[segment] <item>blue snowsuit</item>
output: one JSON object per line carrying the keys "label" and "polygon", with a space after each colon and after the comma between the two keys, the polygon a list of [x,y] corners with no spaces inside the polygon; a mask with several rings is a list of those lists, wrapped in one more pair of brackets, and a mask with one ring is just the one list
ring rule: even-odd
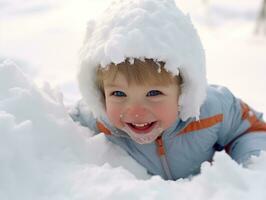
{"label": "blue snowsuit", "polygon": [[116,128],[106,119],[95,119],[88,112],[84,112],[80,103],[76,108],[76,112],[71,113],[71,117],[76,121],[80,121],[81,125],[88,127],[97,133],[104,132],[107,138],[124,149],[152,175],[159,175],[163,178],[169,180],[174,180],[187,177],[191,175],[199,173],[201,164],[205,161],[211,161],[215,151],[225,150],[233,159],[239,163],[245,163],[251,155],[259,155],[261,150],[266,150],[266,124],[262,118],[262,113],[257,112],[251,108],[241,100],[236,98],[227,88],[213,85],[208,87],[207,92],[207,97],[204,103],[201,107],[199,121],[194,118],[190,118],[186,121],[178,120],[169,128],[155,141],[149,144],[139,144],[134,141],[124,132]]}

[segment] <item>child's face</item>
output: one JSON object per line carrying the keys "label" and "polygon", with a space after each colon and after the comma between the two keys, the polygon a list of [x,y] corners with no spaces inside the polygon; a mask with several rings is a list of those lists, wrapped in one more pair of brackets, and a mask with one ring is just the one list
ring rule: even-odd
{"label": "child's face", "polygon": [[[126,79],[119,71],[115,79],[115,80],[103,80],[107,115],[112,124],[117,128],[122,129],[126,127],[128,129],[136,135],[147,135],[156,128],[160,128],[161,132],[171,126],[176,120],[178,116],[178,106],[179,88],[177,84],[171,84],[166,86],[158,85],[138,85],[133,83],[129,85]],[[148,143],[147,141],[142,143]]]}

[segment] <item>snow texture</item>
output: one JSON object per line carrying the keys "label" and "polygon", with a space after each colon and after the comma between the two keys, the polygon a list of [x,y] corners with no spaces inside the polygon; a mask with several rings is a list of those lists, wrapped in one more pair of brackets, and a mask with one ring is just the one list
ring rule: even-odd
{"label": "snow texture", "polygon": [[200,111],[200,106],[202,105],[206,95],[206,87],[205,54],[201,42],[195,29],[191,22],[190,17],[183,14],[176,6],[174,0],[118,0],[111,3],[110,5],[97,20],[88,22],[87,32],[81,54],[81,61],[79,75],[79,84],[82,95],[86,100],[88,105],[94,105],[92,111],[95,116],[105,116],[104,107],[101,103],[101,96],[95,84],[95,72],[97,67],[105,68],[111,63],[117,64],[123,62],[127,58],[135,58],[142,59],[147,58],[165,62],[165,68],[174,75],[178,75],[180,73],[184,82],[181,87],[181,95],[179,99],[180,111],[180,119],[185,120],[191,117],[199,117]]}
{"label": "snow texture", "polygon": [[207,162],[202,164],[202,171],[200,175],[186,179],[182,179],[175,181],[164,181],[159,176],[150,177],[143,168],[121,149],[106,140],[103,134],[93,136],[92,132],[74,123],[68,115],[68,109],[62,103],[63,96],[60,92],[53,89],[47,84],[42,88],[38,88],[27,75],[22,72],[19,66],[11,61],[4,61],[0,66],[0,179],[0,200],[59,200],[118,199],[135,199],[158,199],[221,200],[225,199],[232,200],[238,199],[247,200],[251,199],[262,200],[266,199],[265,189],[266,185],[266,154],[251,159],[248,168],[243,168],[223,152],[215,154],[213,165]]}

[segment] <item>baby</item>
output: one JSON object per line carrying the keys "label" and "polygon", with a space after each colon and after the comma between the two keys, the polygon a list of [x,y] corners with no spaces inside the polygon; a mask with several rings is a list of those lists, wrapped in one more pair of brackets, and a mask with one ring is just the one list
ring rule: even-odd
{"label": "baby", "polygon": [[[76,112],[71,114],[72,118],[97,133],[103,132],[109,140],[123,148],[151,174],[158,175],[167,180],[175,180],[199,173],[201,164],[206,161],[211,161],[215,151],[225,150],[231,157],[239,163],[245,164],[251,155],[259,155],[261,150],[266,150],[266,124],[262,118],[262,114],[255,111],[242,101],[234,96],[228,89],[224,87],[207,84],[205,69],[205,55],[198,35],[190,21],[176,6],[173,0],[123,0],[114,2],[96,22],[90,22],[81,55],[80,71],[78,76],[81,93],[84,99],[77,105]],[[83,106],[90,106],[90,112],[84,112]]]}

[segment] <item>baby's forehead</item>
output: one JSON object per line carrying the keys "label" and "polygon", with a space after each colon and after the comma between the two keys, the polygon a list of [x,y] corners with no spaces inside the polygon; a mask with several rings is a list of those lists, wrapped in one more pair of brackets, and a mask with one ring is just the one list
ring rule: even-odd
{"label": "baby's forehead", "polygon": [[138,81],[134,79],[129,79],[123,74],[118,72],[115,77],[108,77],[104,80],[103,81],[104,87],[108,87],[112,88],[117,87],[123,88],[134,87],[163,87],[169,85],[161,81],[154,79],[150,79],[148,78],[142,81]]}
{"label": "baby's forehead", "polygon": [[152,85],[157,86],[161,85],[163,86],[175,83],[179,84],[178,77],[167,71],[164,67],[164,63],[156,63],[151,60],[140,61],[142,60],[136,60],[132,63],[126,61],[122,63],[116,64],[111,64],[105,67],[99,69],[100,71],[98,79],[102,81],[104,85],[111,85],[115,83],[119,83],[121,85]]}
{"label": "baby's forehead", "polygon": [[122,73],[118,72],[114,75],[115,74],[111,74],[107,76],[105,76],[105,78],[103,80],[104,85],[107,86],[111,87],[123,85],[121,86],[127,86],[129,85],[129,81],[126,76],[125,77]]}

